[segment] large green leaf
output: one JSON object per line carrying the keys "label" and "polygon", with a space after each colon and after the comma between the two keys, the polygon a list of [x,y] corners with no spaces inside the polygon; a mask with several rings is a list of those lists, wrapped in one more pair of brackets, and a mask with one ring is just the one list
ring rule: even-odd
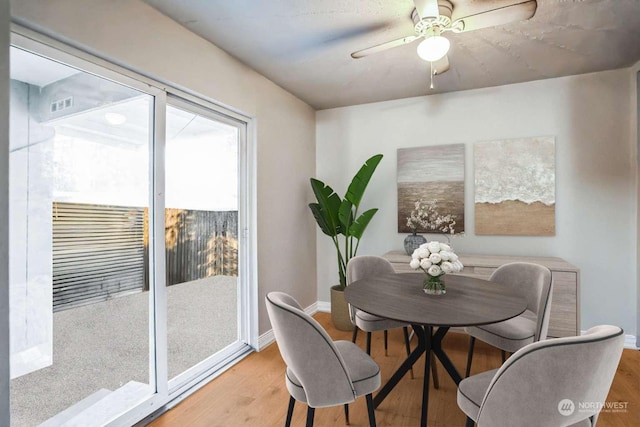
{"label": "large green leaf", "polygon": [[354,177],[346,192],[345,199],[349,200],[357,209],[363,196],[367,186],[375,170],[383,157],[383,154],[378,154],[367,160]]}
{"label": "large green leaf", "polygon": [[[310,182],[318,203],[309,205],[321,229],[330,236],[334,236],[343,231],[339,223],[338,214],[341,202],[340,198],[330,186],[326,185],[321,181],[311,178]],[[317,220],[321,217],[321,221]]]}
{"label": "large green leaf", "polygon": [[338,213],[338,217],[340,222],[343,234],[347,235],[346,230],[348,230],[353,221],[353,217],[352,206],[351,202],[345,199],[343,199],[340,205]]}
{"label": "large green leaf", "polygon": [[379,209],[375,208],[364,212],[352,223],[349,230],[349,234],[356,238],[356,239],[360,240],[366,228],[373,217],[378,210]]}
{"label": "large green leaf", "polygon": [[333,237],[337,234],[335,229],[331,229],[325,217],[319,204],[317,203],[310,203],[309,206],[313,214],[316,221],[320,228],[323,233],[332,237]]}

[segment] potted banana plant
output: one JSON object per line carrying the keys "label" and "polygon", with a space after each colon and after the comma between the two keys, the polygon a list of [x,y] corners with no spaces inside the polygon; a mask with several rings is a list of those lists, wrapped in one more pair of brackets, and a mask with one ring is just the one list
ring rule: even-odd
{"label": "potted banana plant", "polygon": [[374,208],[361,213],[358,210],[366,188],[383,155],[379,154],[368,159],[352,179],[352,180],[343,199],[329,186],[317,179],[311,178],[310,182],[316,199],[316,203],[310,203],[309,206],[321,231],[332,239],[336,250],[339,278],[339,284],[332,286],[331,291],[331,314],[334,325],[341,330],[352,330],[353,326],[350,320],[348,306],[343,294],[346,286],[346,265],[352,257],[356,256],[360,241],[368,225],[378,209]]}

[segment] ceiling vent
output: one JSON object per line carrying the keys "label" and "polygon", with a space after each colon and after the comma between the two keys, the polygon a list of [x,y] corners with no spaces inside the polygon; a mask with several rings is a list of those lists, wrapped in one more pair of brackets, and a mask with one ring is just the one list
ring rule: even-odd
{"label": "ceiling vent", "polygon": [[73,97],[69,97],[51,102],[50,107],[50,112],[53,113],[59,112],[66,109],[71,108],[73,105]]}

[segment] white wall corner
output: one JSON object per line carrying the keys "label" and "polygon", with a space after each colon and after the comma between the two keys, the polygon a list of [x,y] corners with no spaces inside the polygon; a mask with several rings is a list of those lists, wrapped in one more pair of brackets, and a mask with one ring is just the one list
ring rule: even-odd
{"label": "white wall corner", "polygon": [[[639,172],[640,166],[640,155],[639,151],[640,147],[640,60],[631,67],[632,72],[631,74],[632,86],[635,90],[631,90],[632,100],[632,116],[631,121],[632,125],[631,134],[633,138],[630,145],[634,148],[633,153],[636,159],[636,169],[635,167],[636,178],[636,245],[635,245],[637,261],[640,261],[640,176]],[[635,343],[636,347],[640,348],[640,274],[637,267],[640,262],[636,262],[636,339]]]}
{"label": "white wall corner", "polygon": [[[275,342],[275,337],[272,329],[270,329],[259,336],[258,342],[258,346],[257,351],[261,351],[266,348],[274,342]],[[318,312],[324,310],[320,310],[319,307],[320,302],[317,301],[312,304],[304,309],[305,313],[311,316],[315,315]]]}

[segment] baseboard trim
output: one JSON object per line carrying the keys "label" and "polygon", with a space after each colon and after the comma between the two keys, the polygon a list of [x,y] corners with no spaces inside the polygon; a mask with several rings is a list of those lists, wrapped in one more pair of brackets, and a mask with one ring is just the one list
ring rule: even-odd
{"label": "baseboard trim", "polygon": [[317,301],[317,310],[318,312],[329,313],[331,312],[331,303],[326,301]]}
{"label": "baseboard trim", "polygon": [[633,335],[628,334],[626,335],[625,336],[625,340],[624,347],[630,349],[639,350],[639,349],[636,344],[637,344],[637,337]]}
{"label": "baseboard trim", "polygon": [[[259,336],[258,341],[258,347],[257,351],[260,351],[266,348],[270,345],[275,342],[275,337],[272,328]],[[312,304],[304,309],[304,312],[311,316],[315,315],[319,311],[323,311],[318,308],[320,302],[317,301]]]}
{"label": "baseboard trim", "polygon": [[258,346],[257,351],[261,351],[267,347],[275,341],[275,337],[272,329],[270,329],[258,337]]}

